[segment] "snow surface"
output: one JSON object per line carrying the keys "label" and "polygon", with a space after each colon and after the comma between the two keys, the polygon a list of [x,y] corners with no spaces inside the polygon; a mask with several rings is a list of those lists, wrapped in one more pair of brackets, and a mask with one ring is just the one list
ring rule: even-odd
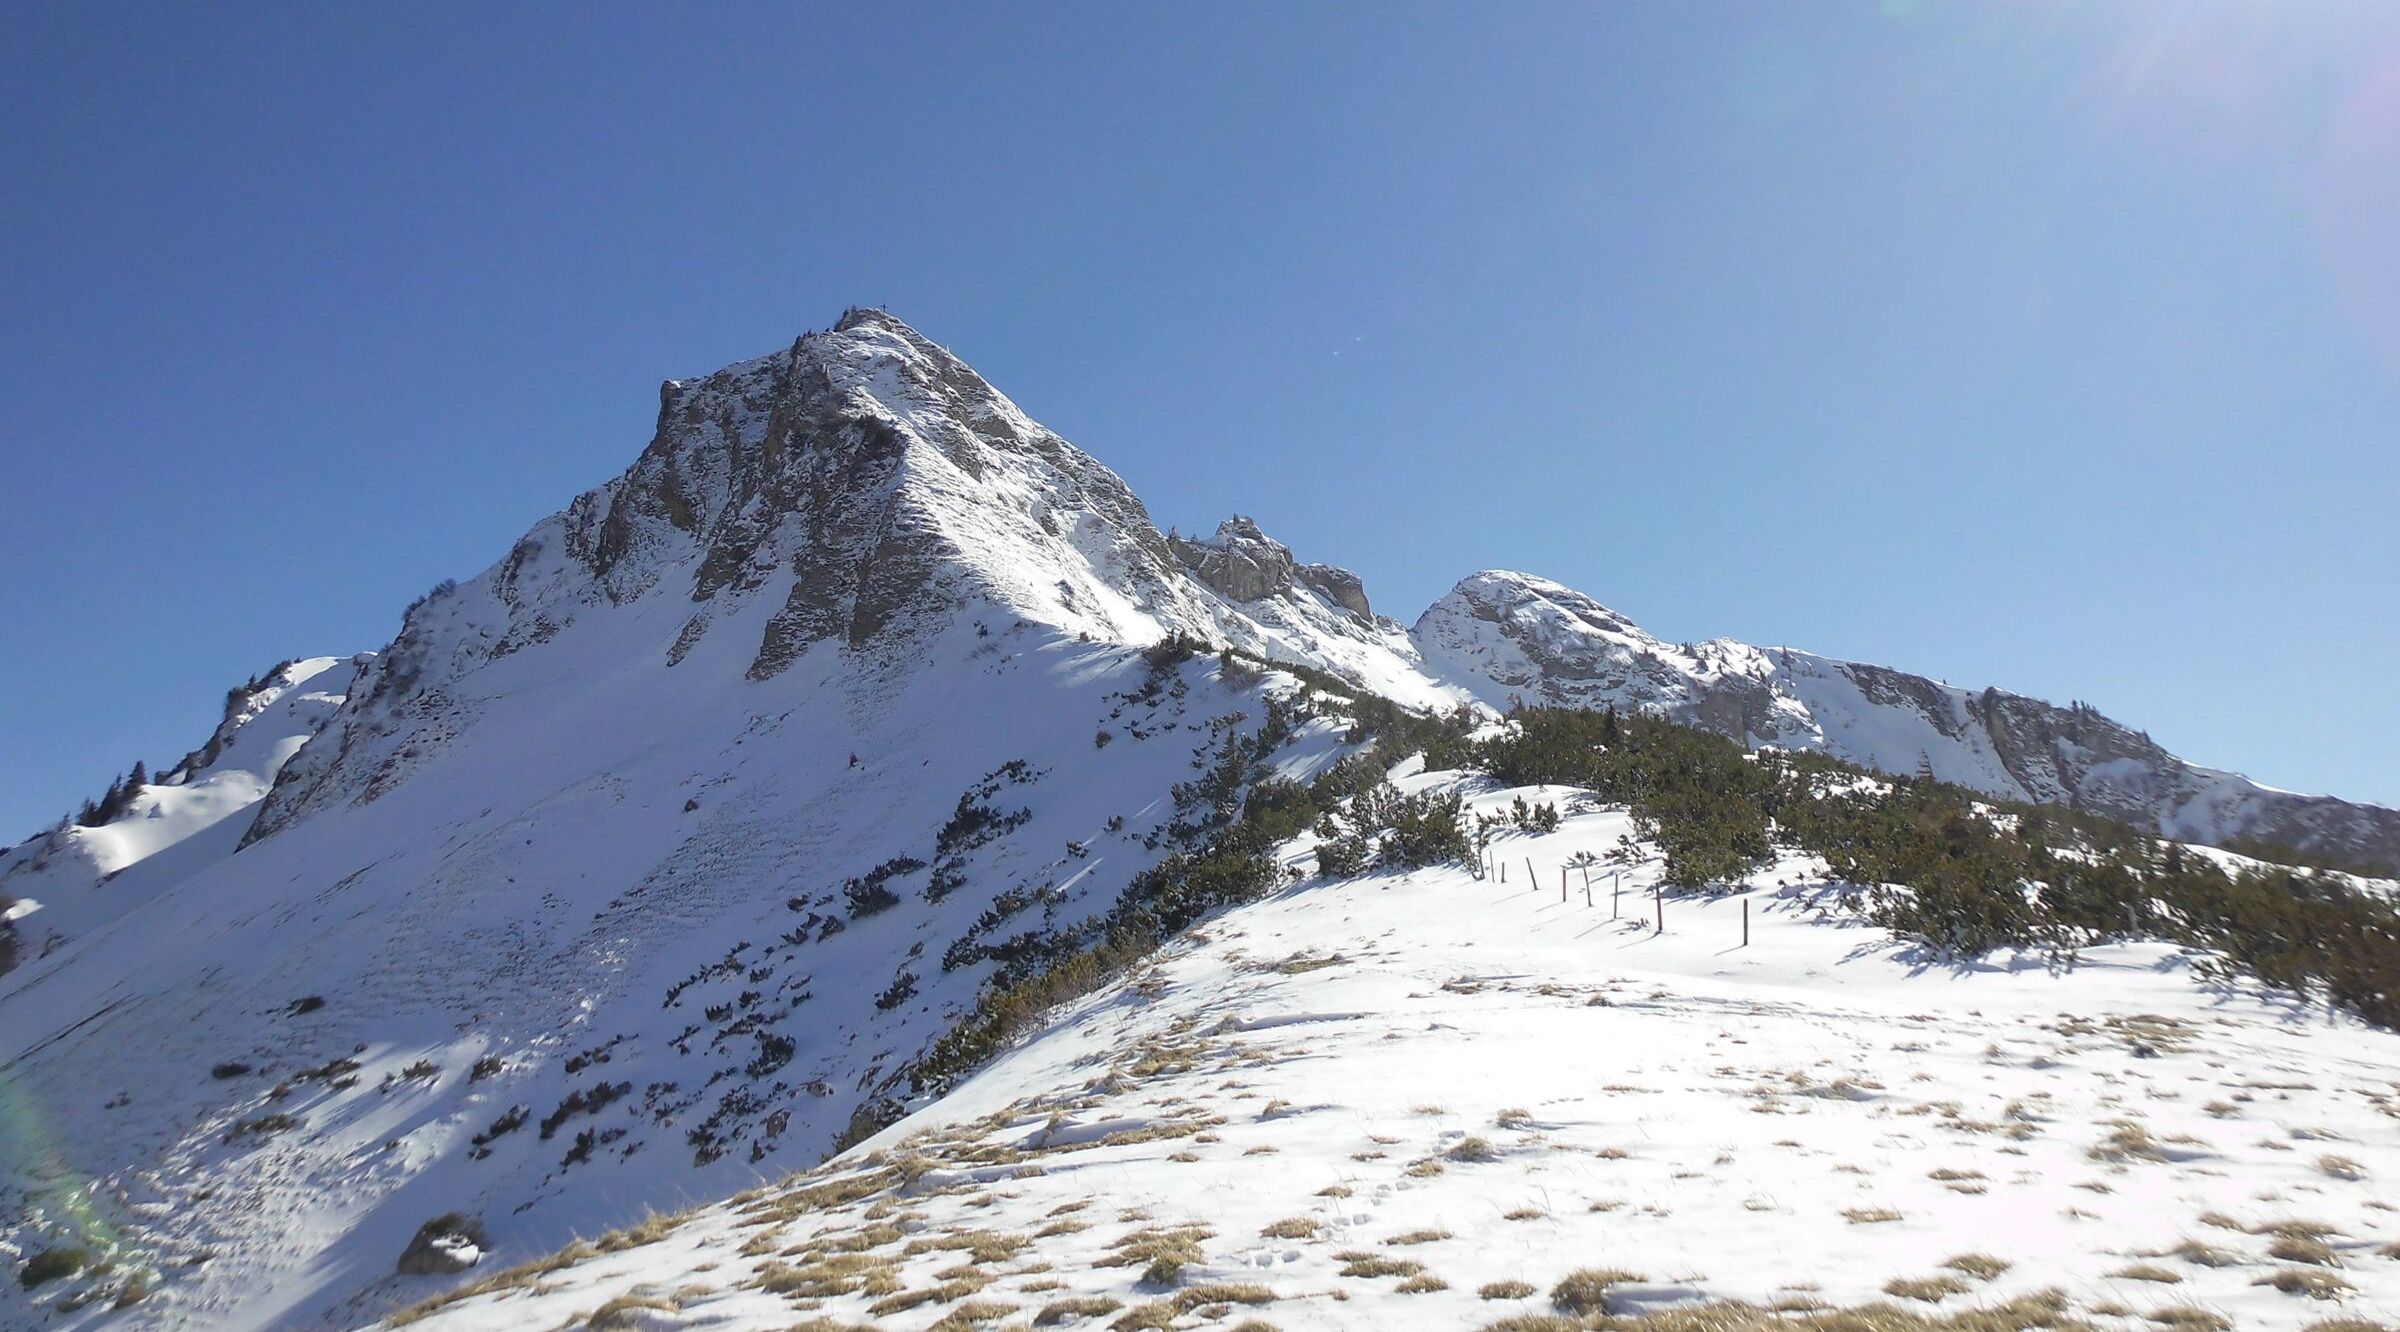
{"label": "snow surface", "polygon": [[[1165,851],[1173,789],[1296,684],[1198,660],[1154,671],[1142,648],[1178,634],[1324,670],[1416,707],[1547,699],[1663,706],[1752,741],[1863,754],[1971,781],[1987,760],[1951,733],[1966,696],[1915,678],[1728,642],[1667,646],[1585,596],[1520,574],[1477,574],[1408,630],[1333,602],[1326,573],[1238,600],[1193,578],[1121,479],[1035,423],[948,353],[879,312],[854,312],[834,331],[664,392],[658,436],[626,474],[541,522],[483,574],[423,599],[384,653],[302,663],[235,710],[210,761],[143,790],[127,820],[57,833],[0,856],[20,964],[0,976],[0,1258],[72,1242],[107,1251],[116,1268],[28,1289],[0,1280],[0,1326],[253,1329],[352,1326],[456,1283],[393,1274],[418,1227],[453,1210],[482,1218],[487,1269],[815,1165],[859,1113],[903,1092],[907,1064],[968,1012],[994,963],[952,949],[1096,916]],[[1727,903],[1687,910],[1716,933],[1647,941],[1543,900],[1432,873],[1311,887],[1236,914],[898,1131],[978,1124],[989,1108],[1036,1101],[1002,1136],[1094,1144],[1007,1188],[1092,1187],[1135,1209],[1219,1208],[1210,1262],[1335,1289],[1315,1245],[1257,1245],[1254,1210],[1305,1213],[1368,1241],[1438,1201],[1453,1233],[1481,1235],[1475,1182],[1528,1193],[1532,1159],[1591,1200],[1542,1203],[1549,1220],[1495,1223],[1460,1254],[1516,1245],[1593,1262],[1623,1243],[1658,1281],[1756,1294],[1721,1238],[1796,1219],[1822,1259],[1865,1245],[1895,1266],[1820,1274],[1830,1299],[1866,1292],[1918,1252],[2019,1214],[1969,1202],[2050,1195],[1989,1165],[1986,1196],[1893,1182],[1905,1221],[1838,1231],[1801,1205],[1902,1154],[1894,1134],[2072,1159],[2112,1094],[2175,1133],[2192,1107],[2132,1098],[2185,1054],[2123,1066],[2106,1037],[2050,1032],[2060,1013],[2156,1012],[2199,1023],[2248,1077],[2294,1059],[2328,1068],[2311,1089],[2260,1088],[2209,1135],[2221,1160],[2135,1167],[2071,1201],[2132,1225],[2128,1204],[2214,1178],[2282,1196],[2228,1212],[2247,1221],[2322,1204],[2348,1245],[2380,1219],[2342,1202],[2388,1173],[2390,1140],[2362,1080],[2392,1077],[2390,1036],[2201,987],[2163,952],[2104,951],[2071,974],[1938,968],[1760,887],[1753,950],[1724,955]],[[1109,1137],[1178,1109],[1080,1088],[1184,1016],[1273,1055],[1214,1079],[1166,1074],[1252,1158],[1198,1140]],[[1860,1102],[1782,1093],[1784,1113],[1830,1127],[1825,1160],[1736,1138],[1739,1159],[1779,1191],[1758,1211],[1707,1201],[1728,1171],[1700,1143],[1753,1088],[1796,1070],[1829,1084],[1845,1061],[1886,1088]],[[2209,836],[2245,826],[2267,797],[2235,777],[2177,767],[2165,792]],[[1972,1094],[1984,1078],[2073,1106],[2022,1144]],[[1497,1258],[1458,1258],[1404,1308],[1455,1324]],[[687,1237],[578,1266],[559,1298],[625,1274],[653,1282]],[[2094,1261],[2032,1238],[2017,1252],[2022,1278],[2088,1284]],[[1345,752],[1338,719],[1308,725],[1277,763],[1304,778]],[[1622,813],[1590,812],[1517,855],[1614,846]],[[1400,1167],[1461,1134],[1491,1138],[1502,1158],[1410,1177]],[[2050,1069],[1888,1047],[1977,1038],[2063,1061]],[[1076,1267],[1098,1232],[1059,1240],[1058,1279],[1131,1294],[1131,1272]],[[842,885],[901,858],[887,912],[853,910]],[[1355,1164],[1357,1219],[1295,1187]],[[2349,1140],[2270,1156],[2256,1135],[2324,1124]],[[1304,1108],[1272,1143],[1242,1123],[1278,1097]],[[1518,1104],[1579,1156],[1488,1122]],[[941,851],[964,801],[1007,817]],[[2322,1153],[2364,1162],[2365,1186],[2309,1176]],[[1303,948],[1343,951],[1339,966],[1258,970]],[[2290,1306],[2196,1271],[2187,1289]],[[1997,1130],[1945,1128],[1935,1091]],[[2368,1299],[2387,1295],[2363,1255],[2342,1269]],[[1288,1327],[1367,1316],[1317,1301]],[[1610,1180],[1624,1180],[1625,1208],[1581,1212]],[[107,1298],[138,1277],[149,1297],[119,1312]],[[1256,1111],[1215,1082],[1259,1078]],[[1605,1227],[1645,1216],[1663,1247]],[[765,1306],[690,1297],[740,1322]],[[1774,1034],[1736,1052],[1737,1019]],[[1712,1040],[1730,1076],[1699,1067]]]}
{"label": "snow surface", "polygon": [[[2100,1326],[2134,1328],[2168,1306],[2197,1306],[2244,1328],[2296,1328],[2338,1312],[2384,1320],[2400,1310],[2400,1265],[2377,1251],[2400,1235],[2385,1184],[2400,1167],[2400,1038],[2344,1018],[2197,980],[2189,956],[2153,944],[2096,948],[2062,970],[2027,956],[1962,967],[1936,963],[1853,918],[1804,860],[1775,864],[1736,894],[1666,903],[1664,934],[1654,928],[1655,858],[1557,884],[1558,866],[1577,851],[1605,855],[1631,830],[1627,816],[1557,789],[1498,790],[1435,774],[1406,779],[1415,788],[1467,786],[1490,812],[1519,795],[1575,809],[1555,835],[1503,835],[1493,852],[1518,870],[1506,884],[1451,868],[1308,883],[1208,922],[1138,974],[1063,1012],[1046,1031],[934,1105],[809,1175],[745,1200],[699,1209],[650,1243],[585,1259],[521,1288],[456,1303],[416,1326],[446,1332],[569,1325],[622,1295],[660,1300],[639,1327],[784,1327],[813,1316],[896,1329],[928,1328],[966,1306],[1013,1326],[1073,1296],[1132,1306],[1185,1299],[1180,1326],[1205,1325],[1208,1286],[1264,1287],[1268,1321],[1288,1328],[1462,1328],[1547,1306],[1550,1285],[1579,1267],[1638,1273],[1610,1299],[1619,1312],[1696,1300],[1872,1302],[1894,1278],[1953,1277],[1943,1313],[2054,1288]],[[831,1249],[890,1263],[877,1289],[803,1300],[759,1289],[761,1275]],[[1144,1229],[1202,1227],[1201,1256],[1168,1282],[1111,1262],[1118,1242]],[[2267,1226],[2322,1225],[2334,1267],[2277,1261]],[[2296,1269],[2348,1283],[2331,1304],[2258,1283]],[[1435,1289],[1345,1270],[1359,1253],[1418,1264]],[[839,1205],[778,1211],[805,1186],[879,1181]],[[1973,1253],[2008,1264],[1988,1280],[1943,1265]],[[2176,1254],[2187,1240],[2221,1251],[2214,1266]],[[1513,1280],[1534,1294],[1485,1299],[1486,1285]],[[999,1256],[970,1264],[978,1237]],[[1117,1310],[1064,1325],[1107,1326]]]}

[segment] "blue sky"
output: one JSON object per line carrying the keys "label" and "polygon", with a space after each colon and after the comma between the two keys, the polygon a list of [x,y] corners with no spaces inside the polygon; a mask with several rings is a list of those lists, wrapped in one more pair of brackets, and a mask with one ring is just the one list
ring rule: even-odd
{"label": "blue sky", "polygon": [[626,465],[648,439],[658,382],[779,347],[853,303],[883,304],[957,350],[1036,415],[1125,474],[1165,526],[1248,512],[1308,557],[1357,567],[1381,610],[1408,618],[1472,569],[1522,567],[1583,588],[1671,639],[1733,634],[2102,706],[2188,756],[2283,785],[2400,803],[2400,446],[2400,5],[2125,3],[881,6],[8,6],[0,52],[0,382],[0,837],[33,832],[137,759],[170,760],[205,737],[226,687],[283,657],[381,647],[411,596],[497,559],[522,529]]}

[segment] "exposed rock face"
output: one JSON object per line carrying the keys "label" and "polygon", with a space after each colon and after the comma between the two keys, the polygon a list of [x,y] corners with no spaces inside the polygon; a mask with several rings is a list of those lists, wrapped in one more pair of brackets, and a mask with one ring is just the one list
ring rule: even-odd
{"label": "exposed rock face", "polygon": [[1217,594],[1235,602],[1250,603],[1290,594],[1296,586],[1306,586],[1363,622],[1374,619],[1360,579],[1352,572],[1329,565],[1296,563],[1289,548],[1267,536],[1251,518],[1237,515],[1222,522],[1211,538],[1168,537],[1175,555],[1192,574]]}
{"label": "exposed rock face", "polygon": [[446,1276],[466,1271],[479,1263],[488,1243],[480,1220],[452,1212],[427,1222],[420,1227],[398,1260],[395,1269],[400,1276]]}

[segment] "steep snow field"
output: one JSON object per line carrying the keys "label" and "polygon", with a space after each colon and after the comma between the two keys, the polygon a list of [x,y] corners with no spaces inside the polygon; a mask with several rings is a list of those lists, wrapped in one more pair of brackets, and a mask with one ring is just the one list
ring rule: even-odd
{"label": "steep snow field", "polygon": [[1552,1307],[1553,1287],[1579,1269],[1616,1270],[1605,1307],[1620,1314],[1717,1299],[1796,1308],[1881,1301],[1937,1313],[2005,1303],[2064,1309],[2104,1327],[2296,1328],[2340,1313],[2385,1320],[2400,1312],[2400,1217],[2385,1196],[2400,1164],[2400,1038],[2334,1015],[2199,981],[2188,958],[2157,945],[2097,948],[2063,969],[2029,956],[1963,968],[1933,963],[1850,918],[1808,864],[1786,860],[1713,901],[1671,899],[1657,934],[1653,859],[1598,871],[1588,904],[1578,869],[1561,901],[1557,867],[1575,852],[1614,849],[1629,820],[1560,791],[1469,788],[1476,808],[1497,810],[1518,794],[1575,810],[1556,834],[1500,837],[1508,883],[1447,868],[1304,884],[1213,920],[956,1091],[814,1173],[572,1255],[573,1262],[435,1311],[419,1328],[464,1332],[604,1323],[643,1328],[1070,1326],[1197,1327],[1254,1316],[1280,1328],[1463,1328]]}
{"label": "steep snow field", "polygon": [[[392,1268],[419,1223],[455,1208],[480,1213],[504,1253],[539,1252],[671,1202],[721,1197],[771,1172],[813,1163],[909,1059],[967,1009],[989,963],[945,966],[947,948],[980,927],[991,938],[1101,912],[1159,854],[1142,841],[1173,812],[1167,793],[1239,712],[1255,720],[1272,680],[1219,685],[1212,658],[1155,674],[1140,651],[967,622],[922,643],[917,669],[896,679],[856,672],[830,650],[793,664],[778,708],[745,691],[696,690],[658,708],[657,681],[738,675],[751,638],[719,635],[672,669],[659,656],[675,618],[591,617],[475,676],[477,724],[376,803],[320,811],[0,978],[0,1145],[19,1261],[62,1236],[115,1245],[152,1293],[121,1320],[215,1329],[335,1324],[416,1296]],[[79,1326],[106,1313],[65,1280],[34,1292],[0,1285],[0,1324]],[[889,908],[871,915],[845,900],[844,882],[904,856]],[[1304,778],[1341,749],[1323,722],[1306,726],[1280,761]],[[616,672],[560,672],[558,661],[640,662]],[[953,837],[968,802],[994,817]]]}

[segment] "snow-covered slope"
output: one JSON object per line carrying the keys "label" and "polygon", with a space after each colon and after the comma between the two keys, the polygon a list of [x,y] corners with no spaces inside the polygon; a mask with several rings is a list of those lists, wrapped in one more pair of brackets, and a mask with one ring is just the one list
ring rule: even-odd
{"label": "snow-covered slope", "polygon": [[1489,570],[1467,578],[1420,617],[1410,634],[1430,675],[1499,708],[1511,702],[1650,710],[1755,746],[1816,750],[1898,775],[1922,773],[2004,798],[2083,808],[2196,843],[2251,839],[2388,870],[2400,866],[2400,810],[2278,790],[2176,758],[2143,734],[2085,707],[2066,708],[1996,689],[1971,691],[1893,669],[1722,639],[1680,645],[1663,642],[1581,592],[1530,575]]}
{"label": "snow-covered slope", "polygon": [[[1139,974],[1060,1013],[1047,1031],[935,1105],[810,1175],[583,1252],[570,1263],[431,1312],[425,1332],[578,1326],[602,1310],[636,1328],[939,1327],[1199,1328],[1254,1317],[1287,1329],[1461,1329],[1552,1311],[1573,1272],[1598,1270],[1592,1304],[1621,1315],[1722,1301],[1785,1309],[1887,1303],[1936,1315],[2012,1306],[2018,1316],[1975,1326],[2300,1328],[2336,1313],[2386,1321],[2400,1311],[2399,1225],[2379,1183],[2400,1168],[2399,1037],[2198,983],[2186,956],[2145,944],[2094,949],[2063,974],[2029,958],[1940,967],[1848,916],[1810,862],[1786,859],[1729,896],[1671,902],[1655,929],[1657,861],[1647,856],[1557,888],[1562,863],[1617,848],[1631,821],[1559,791],[1466,785],[1476,807],[1498,814],[1518,795],[1575,809],[1555,834],[1501,836],[1496,857],[1534,870],[1503,883],[1447,868],[1306,884],[1209,922]],[[1675,1328],[1760,1326],[1732,1315]],[[1455,776],[1417,776],[1404,786],[1457,787]]]}
{"label": "snow-covered slope", "polygon": [[[1106,912],[1136,874],[1172,851],[1179,792],[1230,736],[1257,735],[1304,686],[1180,650],[1191,639],[1323,671],[1419,708],[1538,695],[1663,707],[1767,743],[1811,743],[1913,769],[1912,743],[1946,775],[2031,771],[1995,740],[1989,772],[1914,741],[1909,678],[1799,659],[1717,644],[1678,656],[1575,594],[1514,575],[1479,575],[1409,630],[1376,615],[1354,575],[1301,561],[1245,519],[1193,540],[1160,532],[1119,477],[1032,421],[952,355],[880,311],[856,311],[778,354],[664,387],[655,437],[629,469],[532,529],[492,568],[422,599],[379,655],[298,665],[119,822],[173,824],[182,840],[80,829],[13,854],[4,894],[46,903],[16,923],[63,921],[0,982],[0,1253],[89,1250],[114,1264],[33,1287],[0,1281],[0,1325],[250,1328],[349,1326],[436,1289],[467,1242],[411,1246],[420,1226],[452,1212],[478,1218],[492,1265],[815,1164],[841,1140],[882,1124],[914,1059],[972,1008],[980,985],[1028,931],[1063,931]],[[1276,771],[1306,777],[1345,751],[1343,718],[1304,719],[1271,749]],[[2104,764],[2084,764],[2069,795],[2088,800]]]}
{"label": "snow-covered slope", "polygon": [[[1273,587],[1230,601],[1191,576],[1115,476],[1037,427],[940,349],[871,311],[768,359],[667,389],[658,438],[628,473],[538,526],[492,569],[419,602],[389,649],[361,665],[340,709],[282,773],[242,846],[0,979],[0,1065],[9,1093],[5,1242],[21,1255],[81,1240],[117,1251],[107,1290],[138,1274],[154,1293],[124,1316],[155,1326],[258,1327],[337,1323],[415,1290],[393,1267],[418,1225],[450,1210],[480,1215],[501,1252],[524,1252],[817,1160],[967,1006],[992,965],[984,946],[1105,911],[1134,873],[1165,854],[1173,791],[1231,730],[1254,730],[1290,682],[1141,650],[1173,633],[1270,645],[1346,636],[1365,652],[1397,638],[1315,592]],[[1336,725],[1303,725],[1277,761],[1302,777],[1338,752]],[[0,1313],[74,1298],[65,1286],[0,1289]]]}
{"label": "snow-covered slope", "polygon": [[333,716],[364,658],[321,657],[285,663],[228,694],[225,716],[206,744],[131,796],[119,817],[96,827],[67,824],[0,854],[0,901],[15,901],[15,946],[25,955],[37,955],[126,910],[231,853],[285,762]]}

